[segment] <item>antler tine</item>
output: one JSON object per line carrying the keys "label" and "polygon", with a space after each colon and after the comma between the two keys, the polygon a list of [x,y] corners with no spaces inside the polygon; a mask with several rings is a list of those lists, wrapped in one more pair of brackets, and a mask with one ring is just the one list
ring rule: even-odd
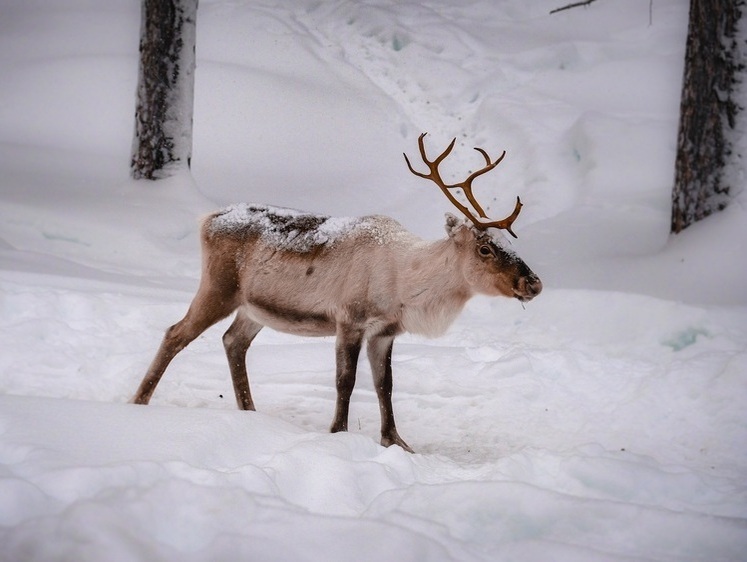
{"label": "antler tine", "polygon": [[440,164],[451,152],[454,146],[456,141],[456,137],[452,139],[451,143],[447,147],[433,162],[429,162],[425,151],[424,142],[424,138],[428,133],[422,133],[419,137],[418,141],[419,145],[420,152],[423,159],[429,166],[433,170],[438,173],[437,169]]}
{"label": "antler tine", "polygon": [[444,183],[438,170],[438,166],[442,160],[448,156],[456,142],[456,138],[454,138],[446,150],[433,161],[429,161],[426,153],[423,140],[427,133],[422,133],[419,137],[418,142],[422,159],[428,167],[430,172],[429,174],[419,172],[414,169],[406,153],[402,152],[409,169],[416,176],[433,181],[441,190],[455,207],[471,220],[475,225],[479,227],[479,222],[472,214],[469,209],[458,201],[448,189],[455,186],[450,186]]}
{"label": "antler tine", "polygon": [[470,203],[471,203],[481,218],[487,218],[486,214],[479,203],[474,196],[472,190],[472,183],[474,179],[482,175],[495,168],[504,158],[506,154],[505,150],[496,161],[491,163],[490,157],[486,151],[478,147],[474,149],[482,154],[486,161],[486,166],[474,172],[463,182],[459,184],[456,184],[452,187],[461,187]]}
{"label": "antler tine", "polygon": [[515,207],[511,215],[502,220],[487,222],[476,223],[476,227],[486,229],[492,227],[505,230],[515,238],[519,237],[512,231],[511,227],[513,223],[518,216],[523,206],[518,195]]}
{"label": "antler tine", "polygon": [[445,184],[441,178],[438,168],[439,164],[451,153],[456,141],[455,137],[448,146],[434,161],[430,161],[427,156],[424,144],[424,138],[428,133],[422,133],[418,139],[418,144],[422,160],[428,167],[430,171],[430,174],[425,174],[415,171],[411,164],[405,152],[403,153],[409,169],[413,174],[426,179],[430,179],[436,182],[442,189],[452,187]]}
{"label": "antler tine", "polygon": [[511,228],[523,205],[518,196],[514,210],[511,215],[502,220],[485,222],[480,221],[467,207],[459,202],[449,190],[461,187],[470,203],[477,212],[480,218],[488,218],[484,211],[472,193],[472,181],[496,167],[506,155],[505,150],[496,161],[492,162],[487,152],[481,148],[475,147],[477,151],[481,153],[486,162],[486,166],[470,174],[467,179],[462,182],[454,184],[446,184],[441,177],[438,168],[439,164],[451,153],[456,141],[455,137],[445,150],[433,161],[428,160],[424,144],[424,138],[427,133],[422,133],[417,140],[422,159],[429,169],[429,174],[416,171],[413,167],[406,153],[403,154],[409,169],[416,176],[433,181],[441,190],[455,207],[459,210],[480,230],[485,230],[492,227],[505,230],[515,238],[517,237]]}

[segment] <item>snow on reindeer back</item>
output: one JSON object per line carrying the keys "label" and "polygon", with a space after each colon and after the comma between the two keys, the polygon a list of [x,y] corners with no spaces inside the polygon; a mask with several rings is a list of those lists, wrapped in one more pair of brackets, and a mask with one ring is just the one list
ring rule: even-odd
{"label": "snow on reindeer back", "polygon": [[237,235],[259,235],[262,241],[279,249],[300,252],[308,252],[320,246],[330,245],[356,231],[367,232],[380,244],[386,243],[397,229],[392,229],[392,225],[382,224],[381,217],[332,217],[304,212],[292,209],[261,205],[243,203],[229,206],[213,215],[209,223],[210,232]]}

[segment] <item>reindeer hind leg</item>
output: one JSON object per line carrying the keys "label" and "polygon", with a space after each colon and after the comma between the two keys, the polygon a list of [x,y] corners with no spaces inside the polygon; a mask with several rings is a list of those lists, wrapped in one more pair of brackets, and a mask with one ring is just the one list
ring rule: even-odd
{"label": "reindeer hind leg", "polygon": [[226,297],[225,293],[211,290],[201,286],[193,300],[184,318],[169,328],[166,332],[157,353],[131,402],[137,404],[148,404],[157,385],[166,369],[175,356],[191,342],[208,328],[227,316],[236,308],[235,299]]}

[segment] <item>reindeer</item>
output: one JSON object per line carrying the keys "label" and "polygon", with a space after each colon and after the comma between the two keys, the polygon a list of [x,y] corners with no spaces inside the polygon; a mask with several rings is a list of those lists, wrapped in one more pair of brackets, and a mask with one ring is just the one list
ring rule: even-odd
{"label": "reindeer", "polygon": [[[397,432],[392,405],[392,349],[395,336],[407,332],[433,337],[442,335],[474,294],[511,297],[525,303],[539,294],[543,286],[539,278],[509,247],[501,229],[516,237],[511,228],[523,205],[518,197],[512,214],[502,220],[490,220],[472,193],[472,181],[499,165],[506,151],[494,162],[482,148],[477,148],[487,164],[460,183],[448,184],[442,179],[438,166],[452,152],[456,139],[432,162],[425,153],[424,132],[418,139],[419,151],[429,173],[416,172],[405,153],[406,163],[411,173],[434,182],[465,218],[446,215],[447,238],[430,243],[418,238],[388,216],[335,218],[270,206],[242,204],[225,208],[206,217],[201,225],[202,273],[199,288],[184,318],[167,330],[156,355],[131,402],[147,405],[170,360],[206,329],[235,311],[237,315],[223,337],[238,408],[255,411],[246,370],[246,354],[251,343],[263,327],[304,336],[336,336],[336,406],[330,432],[347,431],[349,403],[355,382],[358,357],[365,340],[380,408],[382,446],[396,445],[413,452]],[[474,213],[451,192],[460,187]]]}

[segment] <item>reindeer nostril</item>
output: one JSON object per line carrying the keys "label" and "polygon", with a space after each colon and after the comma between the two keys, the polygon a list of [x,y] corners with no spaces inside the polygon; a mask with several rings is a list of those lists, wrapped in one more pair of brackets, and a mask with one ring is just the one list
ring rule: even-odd
{"label": "reindeer nostril", "polygon": [[541,280],[538,278],[531,279],[527,286],[528,292],[535,296],[539,294],[542,290],[543,286]]}

